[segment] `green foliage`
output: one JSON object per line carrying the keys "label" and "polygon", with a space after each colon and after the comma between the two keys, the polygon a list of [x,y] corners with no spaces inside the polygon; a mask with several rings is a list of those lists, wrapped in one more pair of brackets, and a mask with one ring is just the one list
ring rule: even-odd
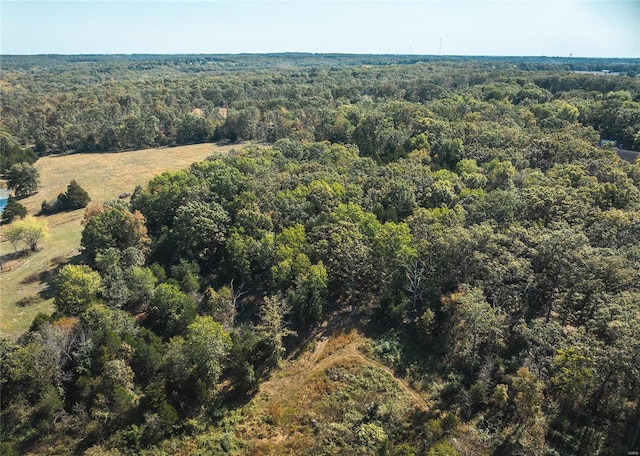
{"label": "green foliage", "polygon": [[198,202],[190,202],[177,210],[172,226],[172,236],[175,240],[177,251],[181,258],[196,259],[202,259],[214,256],[220,245],[224,243],[228,224],[230,219],[223,207],[214,202],[209,204]]}
{"label": "green foliage", "polygon": [[441,440],[434,445],[430,447],[427,453],[428,456],[434,456],[438,455],[447,456],[458,456],[459,454],[448,440]]}
{"label": "green foliage", "polygon": [[284,343],[284,339],[289,336],[297,334],[295,332],[286,327],[286,317],[290,311],[290,306],[282,297],[274,296],[266,296],[260,310],[260,321],[256,329],[266,347],[266,352],[268,355],[268,365],[274,368],[279,366],[285,351]]}
{"label": "green foliage", "polygon": [[24,149],[20,147],[12,136],[4,131],[0,131],[0,172],[5,172],[14,165],[20,163],[25,163],[32,164],[36,162],[39,156],[31,148]]}
{"label": "green foliage", "polygon": [[186,293],[194,293],[200,290],[200,268],[196,262],[189,262],[182,258],[179,263],[179,264],[171,266],[170,270],[172,278],[178,283],[182,291]]}
{"label": "green foliage", "polygon": [[327,300],[328,292],[328,277],[326,269],[321,261],[317,264],[311,265],[305,270],[298,275],[295,281],[295,286],[289,293],[289,298],[291,302],[297,323],[303,326],[308,325],[312,325],[321,320]]}
{"label": "green foliage", "polygon": [[31,195],[36,192],[40,184],[40,178],[39,171],[27,162],[21,162],[13,165],[6,171],[7,184],[9,189],[13,191],[14,195],[19,197]]}
{"label": "green foliage", "polygon": [[102,281],[99,274],[86,265],[66,265],[60,270],[56,279],[56,284],[58,289],[54,303],[58,312],[64,315],[75,316],[79,316],[89,308],[96,300],[99,294],[102,290]]}
{"label": "green foliage", "polygon": [[570,347],[566,349],[559,349],[554,359],[554,367],[555,373],[552,380],[552,384],[558,393],[559,402],[570,411],[573,413],[581,413],[580,407],[584,406],[578,398],[587,398],[593,386],[593,359],[586,356],[576,347]]}
{"label": "green foliage", "polygon": [[212,385],[216,384],[221,374],[223,365],[232,343],[230,337],[223,329],[222,325],[209,316],[202,317],[198,316],[187,328],[185,349],[189,357],[195,365],[198,378],[203,380]]}
{"label": "green foliage", "polygon": [[[15,342],[2,341],[2,431],[11,449],[21,453],[58,450],[80,453],[270,452],[271,447],[312,454],[621,454],[637,448],[640,348],[638,302],[640,167],[618,160],[615,148],[599,145],[601,138],[634,148],[640,131],[639,78],[573,73],[581,69],[637,70],[637,62],[619,60],[516,58],[437,59],[428,57],[315,55],[205,56],[95,56],[78,67],[75,57],[5,56],[7,91],[3,100],[3,141],[19,156],[16,138],[44,152],[116,150],[215,140],[274,142],[273,147],[249,146],[155,178],[133,192],[130,206],[121,201],[87,208],[81,244],[87,266],[67,265],[60,270],[54,317],[38,316],[28,333]],[[374,341],[336,347],[337,330],[355,326]],[[88,201],[73,181],[65,194],[42,207],[57,211],[68,200]],[[16,220],[2,233],[18,250],[26,232]],[[253,416],[265,401],[276,401],[265,416]],[[271,372],[265,395],[250,398]],[[304,369],[288,378],[289,362]],[[261,438],[279,434],[278,443]],[[242,440],[261,439],[254,447]]]}
{"label": "green foliage", "polygon": [[138,212],[133,213],[111,206],[104,205],[97,207],[89,213],[82,234],[81,245],[90,265],[94,262],[99,250],[109,248],[115,248],[122,251],[132,247],[144,252],[148,249],[150,242],[145,224],[145,218]]}
{"label": "green foliage", "polygon": [[177,334],[183,333],[196,316],[196,307],[195,302],[192,298],[181,291],[175,284],[162,283],[156,288],[151,299],[149,306],[149,318],[157,332],[163,335],[167,338]]}
{"label": "green foliage", "polygon": [[66,192],[59,195],[58,198],[59,203],[62,209],[67,211],[79,209],[86,207],[91,200],[88,193],[73,179],[68,186]]}
{"label": "green foliage", "polygon": [[493,307],[487,302],[481,289],[464,286],[459,292],[451,298],[455,307],[455,313],[459,319],[459,326],[460,344],[455,348],[456,355],[463,355],[471,358],[470,367],[470,379],[473,377],[480,346],[494,340],[501,332],[504,321],[504,316],[500,310]]}
{"label": "green foliage", "polygon": [[11,195],[8,198],[6,205],[3,209],[1,217],[0,224],[9,224],[16,218],[24,219],[27,214],[27,209],[21,204]]}
{"label": "green foliage", "polygon": [[177,130],[176,139],[179,143],[184,144],[203,142],[207,141],[213,135],[213,126],[211,122],[204,118],[195,114],[188,113],[181,121],[178,125]]}

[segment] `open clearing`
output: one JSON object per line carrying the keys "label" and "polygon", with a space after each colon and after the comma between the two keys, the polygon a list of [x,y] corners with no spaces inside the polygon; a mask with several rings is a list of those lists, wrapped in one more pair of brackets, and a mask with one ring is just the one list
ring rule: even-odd
{"label": "open clearing", "polygon": [[[182,169],[215,153],[225,153],[243,146],[237,145],[196,144],[191,146],[112,153],[98,153],[43,157],[36,162],[35,166],[41,173],[41,187],[37,193],[20,201],[32,215],[39,211],[43,200],[51,200],[64,191],[71,180],[75,179],[89,194],[93,204],[115,199],[123,192],[131,193],[137,185],[144,185],[155,175],[165,171]],[[2,270],[0,274],[0,334],[15,338],[29,327],[33,318],[40,312],[51,313],[53,300],[48,285],[48,279],[57,267],[77,255],[80,244],[84,209],[43,217],[48,221],[51,237],[41,243],[41,250],[31,255],[14,259],[12,245],[2,238],[0,253],[2,257]]]}
{"label": "open clearing", "polygon": [[[164,452],[181,455],[206,453],[212,441],[224,439],[223,432],[233,433],[238,442],[242,442],[241,446],[228,452],[233,455],[289,455],[314,454],[335,435],[347,435],[355,430],[349,416],[360,408],[365,410],[378,409],[397,414],[426,413],[434,406],[430,397],[414,389],[405,381],[395,375],[393,371],[370,355],[372,340],[352,327],[353,322],[349,322],[345,327],[328,327],[315,336],[303,350],[284,361],[280,369],[270,378],[261,384],[258,393],[234,415],[223,430],[218,427],[209,428],[207,432],[181,439],[169,439],[162,444]],[[343,433],[335,432],[344,426],[348,430]]]}

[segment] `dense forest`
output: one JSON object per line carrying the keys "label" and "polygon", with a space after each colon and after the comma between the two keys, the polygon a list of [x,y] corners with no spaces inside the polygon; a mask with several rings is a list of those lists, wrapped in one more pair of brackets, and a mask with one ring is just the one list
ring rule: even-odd
{"label": "dense forest", "polygon": [[[171,454],[168,445],[209,431],[206,449],[183,450],[184,454],[258,454],[237,431],[239,409],[329,322],[356,327],[371,339],[370,354],[430,402],[426,411],[370,398],[386,388],[371,374],[352,382],[342,410],[329,422],[301,422],[296,429],[308,454],[416,454],[620,455],[640,448],[640,163],[620,160],[617,147],[640,151],[640,62],[570,59],[446,58],[286,54],[270,56],[146,56],[2,57],[2,144],[37,154],[111,151],[210,141],[254,140],[261,143],[157,176],[126,199],[86,207],[81,243],[82,263],[62,266],[51,285],[55,290],[55,314],[41,314],[18,340],[0,339],[2,454]],[[353,373],[333,368],[323,384],[347,384]]]}
{"label": "dense forest", "polygon": [[[286,137],[307,140],[355,143],[367,152],[373,146],[360,137],[370,128],[385,128],[394,139],[379,138],[375,154],[405,154],[410,151],[403,142],[418,132],[412,124],[376,114],[393,101],[399,116],[427,108],[450,122],[477,111],[479,102],[508,102],[520,111],[529,110],[540,128],[553,129],[574,121],[593,127],[603,139],[615,140],[625,149],[640,148],[640,140],[634,136],[640,129],[637,100],[633,98],[640,82],[634,75],[640,71],[640,61],[610,59],[458,58],[282,54],[270,56],[36,56],[28,57],[4,56],[2,60],[2,143],[30,148],[41,154],[81,151],[112,151],[217,140],[246,140],[273,141]],[[578,73],[578,71],[616,71],[616,77]],[[492,122],[500,120],[494,115],[481,120]]]}

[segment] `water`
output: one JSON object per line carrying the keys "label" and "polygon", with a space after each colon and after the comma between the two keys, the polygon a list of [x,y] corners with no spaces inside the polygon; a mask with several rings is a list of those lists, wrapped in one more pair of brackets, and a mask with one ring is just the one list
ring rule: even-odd
{"label": "water", "polygon": [[9,193],[7,189],[1,186],[0,191],[0,215],[7,204]]}

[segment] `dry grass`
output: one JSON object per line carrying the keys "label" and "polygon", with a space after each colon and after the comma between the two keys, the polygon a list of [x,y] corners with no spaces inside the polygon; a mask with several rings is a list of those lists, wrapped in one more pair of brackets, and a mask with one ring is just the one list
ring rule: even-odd
{"label": "dry grass", "polygon": [[35,166],[40,170],[42,183],[39,193],[22,201],[31,214],[37,212],[43,200],[51,200],[64,190],[70,181],[74,179],[87,190],[95,203],[117,198],[122,192],[132,192],[136,185],[143,185],[152,177],[166,170],[182,169],[217,152],[227,152],[236,146],[218,146],[214,144],[199,144],[195,145],[158,149],[152,149],[114,153],[99,153],[44,157],[37,161]]}
{"label": "dry grass", "polygon": [[[339,329],[335,333],[321,337],[309,350],[296,357],[285,362],[281,371],[261,385],[259,393],[243,410],[244,420],[236,427],[236,437],[246,445],[249,450],[240,454],[285,455],[305,454],[323,431],[335,425],[347,425],[343,415],[342,404],[335,401],[353,394],[368,403],[379,403],[405,410],[415,409],[426,410],[429,406],[422,397],[402,380],[395,377],[387,367],[363,354],[362,349],[372,342],[356,330]],[[353,377],[364,379],[368,374],[390,386],[386,392],[349,391]],[[346,378],[340,378],[341,372]]]}
{"label": "dry grass", "polygon": [[[120,193],[131,192],[138,185],[143,185],[154,176],[164,171],[182,169],[215,153],[226,153],[236,146],[218,146],[214,144],[200,144],[191,146],[112,153],[79,154],[43,157],[34,164],[41,174],[41,187],[38,193],[21,201],[32,215],[39,211],[43,200],[51,200],[64,191],[71,180],[75,179],[90,195],[94,203],[116,199]],[[50,313],[52,309],[52,299],[46,278],[61,263],[77,256],[81,237],[83,210],[45,216],[52,236],[43,243],[40,251],[26,257],[12,258],[12,245],[3,239],[0,245],[0,254],[4,260],[0,277],[0,334],[15,338],[29,327],[33,318],[40,312]],[[19,306],[18,301],[25,299],[35,304],[27,306]],[[44,298],[36,303],[35,295]]]}

